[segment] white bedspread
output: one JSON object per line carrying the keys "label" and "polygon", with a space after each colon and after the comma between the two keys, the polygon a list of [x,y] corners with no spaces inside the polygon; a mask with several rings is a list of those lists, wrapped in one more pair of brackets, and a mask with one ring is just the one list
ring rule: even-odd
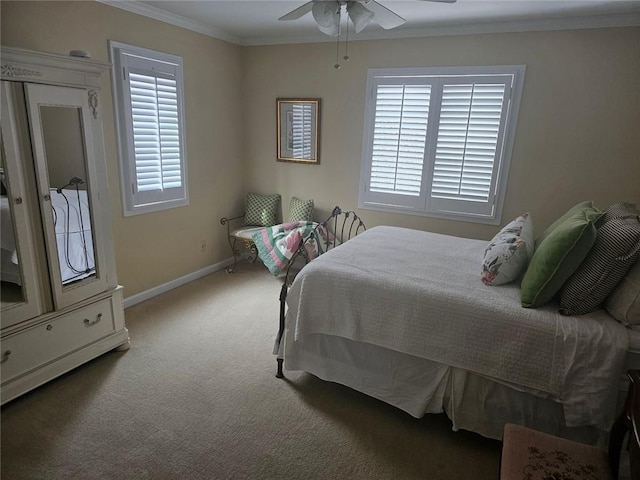
{"label": "white bedspread", "polygon": [[471,371],[522,390],[546,392],[564,405],[566,426],[595,425],[608,430],[613,420],[618,383],[623,370],[628,341],[626,329],[602,311],[578,317],[565,317],[558,314],[554,305],[535,310],[521,308],[518,284],[488,287],[480,281],[480,266],[486,242],[392,227],[375,227],[313,261],[300,272],[288,295],[288,329],[298,339],[305,335],[319,333],[369,343]]}

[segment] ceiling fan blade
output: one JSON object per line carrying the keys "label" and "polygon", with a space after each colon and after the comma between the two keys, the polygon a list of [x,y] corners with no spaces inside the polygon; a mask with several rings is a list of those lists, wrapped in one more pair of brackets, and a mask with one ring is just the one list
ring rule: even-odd
{"label": "ceiling fan blade", "polygon": [[364,1],[364,6],[374,13],[374,21],[385,29],[391,29],[399,26],[405,23],[406,20],[381,4],[374,0]]}
{"label": "ceiling fan blade", "polygon": [[454,3],[458,0],[421,0],[424,1],[438,2],[445,3]]}
{"label": "ceiling fan blade", "polygon": [[310,1],[295,9],[281,17],[277,20],[295,20],[312,11],[314,1]]}

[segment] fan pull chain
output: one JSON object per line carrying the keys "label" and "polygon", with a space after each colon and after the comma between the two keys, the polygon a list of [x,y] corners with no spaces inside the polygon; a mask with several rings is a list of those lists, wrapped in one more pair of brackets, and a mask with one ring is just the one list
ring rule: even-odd
{"label": "fan pull chain", "polygon": [[[339,62],[339,49],[340,45],[341,25],[341,19],[340,10],[338,10],[338,35],[336,43],[336,62],[334,66],[335,69],[340,69],[341,67],[340,63]],[[343,7],[339,7],[340,9]]]}
{"label": "fan pull chain", "polygon": [[348,50],[349,30],[349,18],[347,17],[346,25],[346,29],[345,48],[345,53],[343,57],[344,60],[347,61],[349,60]]}

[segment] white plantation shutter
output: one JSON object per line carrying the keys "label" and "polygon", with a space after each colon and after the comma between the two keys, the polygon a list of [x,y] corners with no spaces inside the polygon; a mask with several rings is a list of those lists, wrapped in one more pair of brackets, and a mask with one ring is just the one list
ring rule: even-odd
{"label": "white plantation shutter", "polygon": [[467,78],[462,78],[460,83],[449,83],[448,79],[442,88],[439,123],[430,195],[432,208],[440,210],[454,210],[464,208],[467,212],[488,215],[492,214],[494,206],[495,185],[501,153],[501,147],[506,117],[505,113],[510,89],[504,78],[502,83],[490,83],[498,79],[486,78],[478,78],[471,84]]}
{"label": "white plantation shutter", "polygon": [[148,212],[188,204],[184,135],[182,75],[182,58],[112,42],[112,54],[114,58],[114,84],[116,84],[119,136],[123,177],[123,192],[126,215]]}
{"label": "white plantation shutter", "polygon": [[372,158],[370,191],[375,192],[395,193],[415,196],[420,195],[429,109],[430,85],[379,85],[377,89],[372,152]]}
{"label": "white plantation shutter", "polygon": [[181,164],[176,81],[172,79],[167,79],[130,72],[129,76],[130,96],[132,111],[133,136],[137,190],[142,191],[162,190],[181,186]]}
{"label": "white plantation shutter", "polygon": [[[360,197],[360,207],[452,218],[461,217],[468,220],[492,223],[498,222],[506,183],[506,176],[513,139],[525,67],[463,67],[465,68],[369,70]],[[514,99],[514,87],[519,88]]]}

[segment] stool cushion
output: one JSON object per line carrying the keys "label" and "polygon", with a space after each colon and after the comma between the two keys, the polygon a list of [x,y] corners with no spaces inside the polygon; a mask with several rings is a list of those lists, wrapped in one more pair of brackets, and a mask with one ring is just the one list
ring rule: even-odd
{"label": "stool cushion", "polygon": [[520,426],[507,424],[504,431],[500,480],[602,480],[611,480],[612,476],[608,464],[606,452],[596,447],[568,440]]}

